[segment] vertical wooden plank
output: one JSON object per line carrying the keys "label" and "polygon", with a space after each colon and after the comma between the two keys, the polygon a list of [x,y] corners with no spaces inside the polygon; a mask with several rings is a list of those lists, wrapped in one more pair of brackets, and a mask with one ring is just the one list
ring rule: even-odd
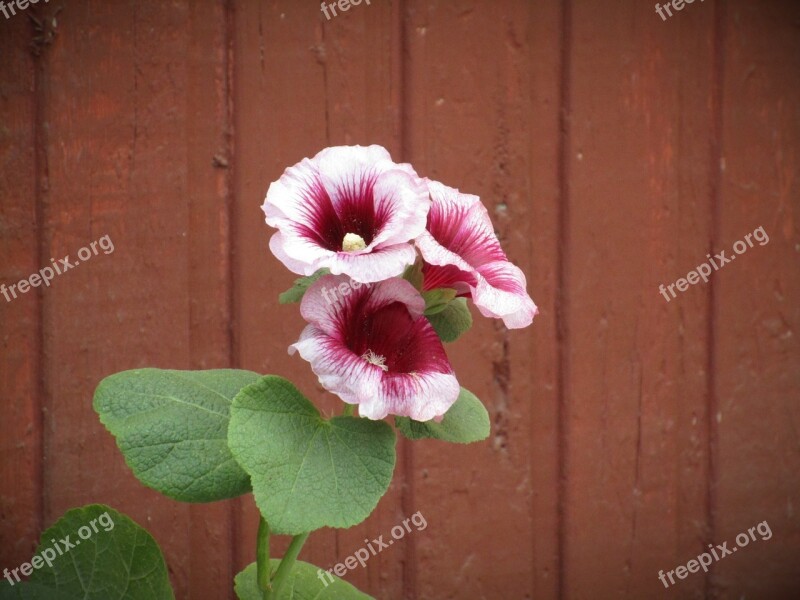
{"label": "vertical wooden plank", "polygon": [[39,237],[39,219],[37,200],[38,177],[36,148],[37,116],[35,62],[29,47],[31,36],[29,23],[21,16],[15,20],[0,23],[0,54],[3,58],[3,67],[0,71],[0,179],[0,283],[3,291],[0,297],[0,345],[3,363],[0,369],[0,396],[2,403],[0,424],[0,568],[14,568],[31,557],[41,525],[42,455],[40,332],[41,292],[35,289],[15,298],[16,290],[8,289],[40,268]]}
{"label": "vertical wooden plank", "polygon": [[[530,290],[535,297],[537,277],[530,269],[537,242],[531,237],[531,202],[530,137],[533,131],[529,113],[531,96],[529,31],[530,3],[512,0],[487,4],[480,2],[449,3],[414,0],[408,3],[410,20],[407,26],[410,159],[424,175],[483,198],[509,257],[529,275]],[[413,540],[417,547],[416,598],[531,598],[534,528],[541,530],[542,522],[532,523],[531,480],[548,481],[548,473],[532,473],[530,426],[533,416],[530,359],[537,328],[509,332],[499,323],[476,315],[475,326],[465,338],[446,348],[463,385],[477,394],[488,406],[492,420],[492,436],[485,442],[464,447],[429,441],[417,442],[414,447],[414,508],[425,513],[429,528]],[[537,565],[547,567],[549,559],[538,559]],[[544,121],[536,122],[536,131],[546,126]]]}
{"label": "vertical wooden plank", "polygon": [[[235,184],[237,203],[235,210],[236,251],[235,280],[236,363],[243,367],[290,378],[327,414],[341,411],[341,402],[322,390],[307,363],[286,353],[287,346],[296,340],[304,325],[296,306],[277,306],[277,295],[295,279],[269,252],[267,242],[273,231],[264,224],[260,206],[270,182],[278,178],[285,168],[329,145],[381,143],[396,155],[399,150],[397,110],[398,82],[396,77],[397,9],[388,3],[355,6],[327,20],[318,5],[273,1],[237,5],[235,19],[235,113],[236,141]],[[324,529],[313,534],[300,557],[327,569],[365,545],[363,539],[377,537],[399,521],[402,484],[398,467],[393,487],[367,522],[347,531]],[[402,582],[402,552],[398,551],[373,557],[366,568],[350,572],[345,578],[364,591],[390,598],[400,598]],[[239,520],[236,562],[241,569],[255,559],[255,536],[258,514],[251,500],[246,500]],[[273,555],[280,556],[286,546],[286,538],[273,545]]]}
{"label": "vertical wooden plank", "polygon": [[565,52],[570,48],[566,26],[566,5],[555,0],[531,3],[528,29],[529,49],[530,95],[528,111],[529,129],[528,149],[531,192],[522,201],[530,204],[529,226],[530,248],[524,258],[530,261],[527,273],[530,291],[540,310],[532,325],[530,353],[515,352],[513,368],[520,379],[528,372],[531,386],[529,481],[532,556],[530,597],[540,600],[555,600],[560,597],[561,545],[559,539],[560,515],[560,467],[563,445],[559,423],[563,386],[560,355],[562,313],[558,295],[563,247],[561,237],[566,205],[562,176],[564,141],[562,130],[563,106],[565,101],[564,76],[569,67]]}
{"label": "vertical wooden plank", "polygon": [[[186,78],[184,129],[174,141],[185,145],[186,193],[189,200],[188,227],[189,366],[193,369],[226,368],[232,363],[231,322],[230,229],[229,214],[233,191],[230,170],[232,155],[232,120],[229,43],[230,7],[224,0],[191,1],[187,3],[185,66]],[[189,565],[188,598],[234,598],[233,587],[234,568],[233,557],[232,502],[189,506]]]}
{"label": "vertical wooden plank", "polygon": [[[563,596],[569,598],[595,597],[638,598],[665,594],[657,572],[672,569],[702,552],[707,535],[708,387],[707,327],[709,288],[700,284],[668,301],[659,292],[659,285],[671,283],[702,262],[708,250],[710,227],[709,135],[712,125],[711,105],[713,6],[695,3],[665,22],[654,13],[652,5],[632,2],[602,3],[574,0],[569,6],[569,72],[565,83],[567,140],[564,154],[567,197],[561,299],[565,316],[564,463],[563,564],[562,568]],[[680,597],[702,597],[705,583],[702,573],[677,582]]]}
{"label": "vertical wooden plank", "polygon": [[47,77],[47,171],[49,175],[45,219],[47,257],[76,256],[77,250],[108,234],[115,247],[112,253],[95,256],[59,277],[45,293],[46,522],[50,523],[69,507],[89,502],[104,501],[127,513],[153,532],[164,550],[178,597],[228,597],[232,593],[228,512],[222,505],[203,507],[180,504],[142,486],[134,479],[91,408],[92,392],[101,377],[120,370],[144,366],[182,368],[225,365],[227,361],[225,291],[225,196],[212,160],[224,141],[224,23],[218,3],[159,3],[146,6],[121,1],[110,3],[71,3],[58,15],[58,36],[50,52]]}
{"label": "vertical wooden plank", "polygon": [[[796,558],[800,528],[796,507],[800,496],[798,432],[800,428],[800,347],[796,336],[800,320],[800,286],[798,220],[800,209],[800,85],[797,76],[800,65],[800,42],[797,25],[800,21],[800,5],[775,0],[754,4],[735,0],[725,3],[721,19],[724,32],[724,71],[722,82],[721,178],[716,251],[725,250],[737,258],[715,274],[716,419],[718,436],[715,542],[736,546],[736,536],[766,520],[773,538],[763,541],[761,535],[715,565],[714,593],[720,598],[795,598],[800,587]],[[770,239],[766,245],[751,237],[754,246],[739,256],[731,250],[734,244],[761,226]]]}

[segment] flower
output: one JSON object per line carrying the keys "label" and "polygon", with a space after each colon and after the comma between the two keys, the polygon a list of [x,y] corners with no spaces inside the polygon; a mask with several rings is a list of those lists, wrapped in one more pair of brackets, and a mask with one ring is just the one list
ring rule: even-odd
{"label": "flower", "polygon": [[440,418],[458,398],[460,387],[439,338],[423,314],[425,303],[418,291],[408,282],[398,277],[374,284],[362,284],[342,275],[325,275],[308,288],[301,303],[301,313],[308,323],[299,340],[289,348],[289,353],[298,352],[307,361],[323,386],[350,404],[359,404],[359,415],[372,419],[381,419],[390,414],[410,417],[421,422]]}
{"label": "flower", "polygon": [[456,289],[460,295],[470,296],[483,316],[501,318],[507,328],[521,328],[530,325],[538,309],[526,291],[526,279],[524,273],[507,259],[494,232],[488,212],[477,196],[465,194],[435,181],[427,181],[433,203],[428,215],[427,228],[415,241],[425,262],[423,269],[425,290],[443,287]]}
{"label": "flower", "polygon": [[308,276],[322,268],[328,268],[332,274],[345,274],[359,282],[375,282],[400,275],[406,267],[414,262],[416,254],[412,242],[424,229],[430,202],[426,186],[409,165],[393,163],[386,149],[374,144],[368,147],[346,146],[326,148],[311,159],[305,159],[285,171],[278,181],[271,184],[262,207],[267,224],[278,229],[270,241],[270,250],[292,272]]}

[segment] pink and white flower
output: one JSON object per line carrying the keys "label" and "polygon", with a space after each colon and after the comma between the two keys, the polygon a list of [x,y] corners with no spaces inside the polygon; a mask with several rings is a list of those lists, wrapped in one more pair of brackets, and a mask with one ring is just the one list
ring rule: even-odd
{"label": "pink and white flower", "polygon": [[501,318],[507,328],[522,328],[530,325],[538,310],[526,290],[526,279],[524,273],[507,259],[495,234],[488,212],[477,196],[465,194],[435,181],[427,181],[433,203],[428,216],[427,229],[415,240],[425,263],[423,269],[425,290],[443,287],[456,289],[460,295],[470,296],[483,316]]}
{"label": "pink and white flower", "polygon": [[[291,355],[296,351],[310,363],[321,384],[348,403],[359,405],[359,414],[370,419],[381,419],[390,414],[410,417],[421,422],[440,418],[458,398],[460,387],[439,338],[423,314],[425,303],[418,291],[407,281],[396,277],[376,284],[359,284],[344,276],[325,275],[318,280],[306,291],[301,304],[301,314],[309,322],[297,342],[288,348]],[[335,302],[331,301],[330,290],[339,290],[342,296]]]}
{"label": "pink and white flower", "polygon": [[368,147],[346,146],[326,148],[311,159],[307,158],[286,170],[279,180],[271,184],[262,208],[267,224],[278,229],[270,241],[270,248],[277,258],[292,272],[308,276],[322,268],[328,268],[332,274],[345,274],[360,282],[375,282],[399,275],[415,260],[415,250],[411,243],[424,229],[430,202],[426,186],[409,164],[395,164],[384,147],[373,145]]}

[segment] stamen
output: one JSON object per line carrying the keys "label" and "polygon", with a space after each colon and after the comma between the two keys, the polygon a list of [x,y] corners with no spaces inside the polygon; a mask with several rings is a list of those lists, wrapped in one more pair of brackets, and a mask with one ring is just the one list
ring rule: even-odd
{"label": "stamen", "polygon": [[385,364],[386,358],[383,356],[377,354],[370,349],[369,349],[361,356],[369,363],[379,367],[384,371],[388,371],[389,367]]}
{"label": "stamen", "polygon": [[367,245],[364,239],[360,235],[353,233],[347,233],[343,239],[342,246],[342,250],[346,252],[351,252],[360,250],[365,249]]}

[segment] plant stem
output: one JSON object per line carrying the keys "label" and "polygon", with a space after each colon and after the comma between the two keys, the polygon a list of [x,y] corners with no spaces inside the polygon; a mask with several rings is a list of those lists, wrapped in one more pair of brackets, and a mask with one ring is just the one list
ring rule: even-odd
{"label": "plant stem", "polygon": [[271,593],[271,584],[270,580],[271,576],[270,561],[270,532],[268,523],[262,516],[260,519],[257,537],[257,579],[258,587],[262,592],[263,600],[269,600]]}
{"label": "plant stem", "polygon": [[287,551],[282,559],[273,579],[272,592],[274,598],[278,598],[281,589],[287,579],[297,557],[310,533],[309,531],[305,533],[294,536]]}
{"label": "plant stem", "polygon": [[345,403],[343,415],[346,416],[351,416],[354,414],[355,410],[355,405],[353,404]]}

